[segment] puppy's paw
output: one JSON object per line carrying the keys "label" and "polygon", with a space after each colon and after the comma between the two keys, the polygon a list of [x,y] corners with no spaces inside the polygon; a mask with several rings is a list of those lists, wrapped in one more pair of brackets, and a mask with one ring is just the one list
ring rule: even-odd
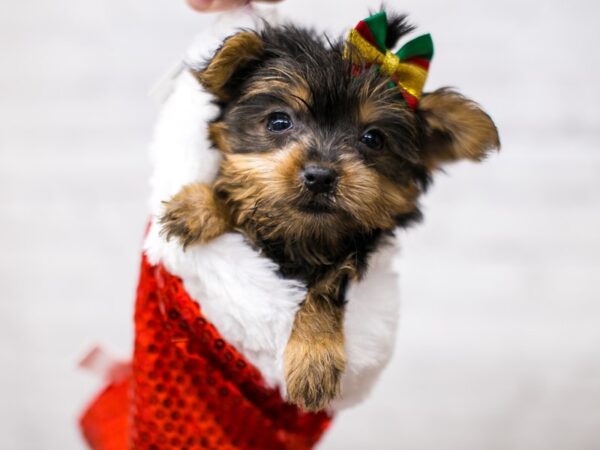
{"label": "puppy's paw", "polygon": [[330,402],[338,396],[340,392],[341,379],[346,363],[343,340],[327,339],[303,341],[297,338],[292,337],[288,343],[284,355],[284,366],[288,397],[288,401],[307,411],[319,411],[328,406]]}
{"label": "puppy's paw", "polygon": [[208,185],[202,184],[192,184],[186,186],[170,200],[165,203],[164,215],[159,219],[162,226],[161,234],[165,235],[167,240],[176,237],[184,249],[192,243],[205,243],[217,237],[227,231],[228,225],[227,218],[214,197],[214,193]]}

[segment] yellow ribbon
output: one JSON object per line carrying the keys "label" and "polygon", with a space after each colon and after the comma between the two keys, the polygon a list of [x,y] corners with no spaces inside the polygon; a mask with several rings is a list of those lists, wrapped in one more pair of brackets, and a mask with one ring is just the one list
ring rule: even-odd
{"label": "yellow ribbon", "polygon": [[345,57],[351,57],[354,64],[376,64],[381,67],[381,71],[392,78],[399,86],[399,87],[418,99],[420,99],[427,76],[427,71],[419,66],[408,62],[404,62],[396,55],[388,50],[385,54],[362,37],[356,29],[351,30],[348,38],[348,42],[352,48],[345,47]]}

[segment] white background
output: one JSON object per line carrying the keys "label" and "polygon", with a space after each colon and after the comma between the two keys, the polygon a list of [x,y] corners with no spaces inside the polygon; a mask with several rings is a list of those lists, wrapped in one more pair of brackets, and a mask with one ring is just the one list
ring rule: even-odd
{"label": "white background", "polygon": [[[583,450],[600,448],[600,95],[599,3],[579,0],[442,1],[409,0],[387,4],[411,13],[420,30],[433,32],[437,52],[427,87],[454,86],[481,103],[496,118],[504,148],[482,165],[460,164],[441,174],[424,202],[426,223],[403,234],[402,275],[402,321],[395,358],[367,403],[339,416],[321,449],[486,450]],[[76,426],[77,415],[101,384],[98,379],[76,369],[76,362],[97,341],[126,358],[131,349],[133,304],[142,236],[146,220],[149,166],[146,151],[157,109],[147,95],[149,88],[182,52],[195,34],[214,19],[188,11],[182,0],[41,0],[3,1],[0,16],[0,409],[0,449],[5,450],[83,450]],[[378,6],[378,1],[288,0],[281,9],[298,21],[338,34]]]}

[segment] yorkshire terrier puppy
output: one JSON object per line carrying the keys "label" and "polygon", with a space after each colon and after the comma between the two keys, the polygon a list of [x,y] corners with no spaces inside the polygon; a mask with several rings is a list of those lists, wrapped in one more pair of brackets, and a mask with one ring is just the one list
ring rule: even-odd
{"label": "yorkshire terrier puppy", "polygon": [[[260,32],[242,31],[227,39],[209,62],[194,73],[202,86],[214,96],[221,112],[209,126],[209,134],[216,150],[222,153],[220,172],[213,185],[188,184],[167,203],[161,221],[166,238],[177,238],[183,247],[207,242],[230,230],[242,233],[249,242],[278,264],[282,276],[301,280],[309,289],[298,311],[283,359],[289,401],[307,410],[321,410],[340,393],[340,379],[346,365],[343,324],[346,286],[350,280],[358,280],[367,271],[367,257],[385,242],[396,227],[405,227],[420,219],[418,199],[430,183],[433,172],[443,164],[461,159],[479,161],[492,149],[500,147],[497,130],[489,116],[474,103],[453,90],[443,89],[423,95],[417,107],[410,107],[397,88],[390,87],[390,78],[375,66],[357,66],[355,57],[348,57],[354,50],[343,39],[333,42],[316,36],[313,31],[290,26],[266,28]],[[385,45],[391,48],[412,29],[402,16],[390,18]]]}

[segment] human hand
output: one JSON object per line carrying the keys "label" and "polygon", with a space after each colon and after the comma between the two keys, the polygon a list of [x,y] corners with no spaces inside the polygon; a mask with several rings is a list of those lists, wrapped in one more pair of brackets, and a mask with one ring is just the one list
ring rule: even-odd
{"label": "human hand", "polygon": [[[189,5],[190,6],[197,11],[203,12],[207,12],[222,11],[245,5],[252,0],[186,0]],[[282,0],[256,0],[259,1],[269,3],[275,3]]]}

